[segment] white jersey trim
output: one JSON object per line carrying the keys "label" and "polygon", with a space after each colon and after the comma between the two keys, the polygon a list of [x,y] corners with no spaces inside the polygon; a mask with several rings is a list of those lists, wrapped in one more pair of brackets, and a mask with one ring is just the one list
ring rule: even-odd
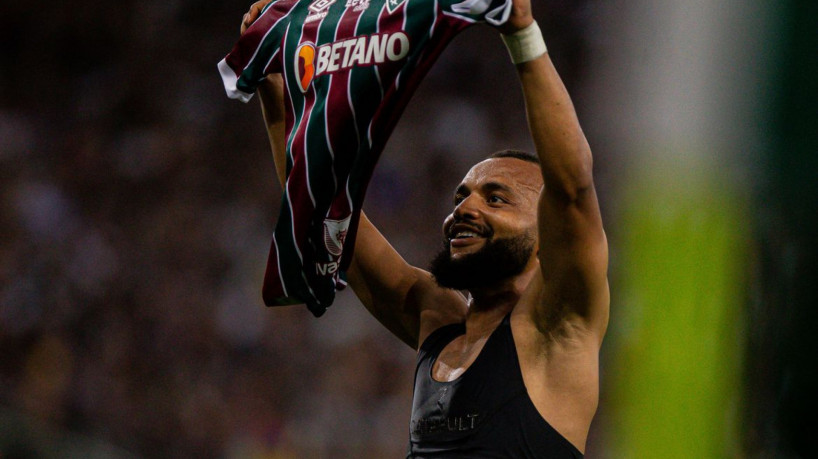
{"label": "white jersey trim", "polygon": [[226,59],[222,59],[218,64],[218,68],[222,79],[227,96],[232,99],[237,99],[245,103],[249,102],[253,95],[252,93],[247,93],[238,89],[236,86],[238,81],[238,78],[232,68],[227,64]]}

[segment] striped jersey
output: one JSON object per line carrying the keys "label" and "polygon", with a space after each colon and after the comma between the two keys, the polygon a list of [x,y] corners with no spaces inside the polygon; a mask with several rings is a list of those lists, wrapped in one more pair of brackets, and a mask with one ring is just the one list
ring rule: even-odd
{"label": "striped jersey", "polygon": [[267,6],[218,66],[228,96],[247,102],[267,75],[281,72],[285,85],[286,180],[281,207],[269,254],[262,295],[267,306],[305,303],[315,316],[323,314],[345,283],[342,274],[351,260],[358,220],[366,188],[379,156],[402,111],[433,62],[457,33],[477,21],[500,25],[508,19],[512,0],[275,0]]}

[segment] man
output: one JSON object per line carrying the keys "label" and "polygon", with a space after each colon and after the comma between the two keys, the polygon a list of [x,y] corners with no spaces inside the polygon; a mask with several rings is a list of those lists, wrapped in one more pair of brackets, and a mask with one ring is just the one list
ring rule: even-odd
{"label": "man", "polygon": [[[536,147],[537,156],[511,151],[499,153],[473,166],[456,190],[453,210],[442,225],[447,248],[435,259],[431,273],[407,264],[363,214],[361,218],[353,260],[348,271],[348,281],[363,304],[386,328],[418,351],[409,451],[409,457],[581,457],[598,401],[598,355],[608,320],[607,245],[593,182],[591,152],[575,114],[572,102],[551,62],[532,17],[529,0],[514,0],[511,16],[501,30],[513,57],[524,93],[529,127]],[[259,91],[280,181],[284,181],[284,115],[281,77],[275,74]],[[242,33],[268,1],[255,3],[242,22]]]}

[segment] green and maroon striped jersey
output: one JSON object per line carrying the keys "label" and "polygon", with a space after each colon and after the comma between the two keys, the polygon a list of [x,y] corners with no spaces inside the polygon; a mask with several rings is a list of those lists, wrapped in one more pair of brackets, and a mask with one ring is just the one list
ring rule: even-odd
{"label": "green and maroon striped jersey", "polygon": [[332,303],[336,290],[346,286],[341,275],[351,260],[358,219],[366,188],[378,158],[399,117],[424,75],[452,38],[463,29],[476,22],[505,23],[510,12],[511,0],[278,0],[269,4],[218,67],[229,97],[247,102],[268,73],[282,73],[285,84],[286,182],[279,218],[274,232],[262,294],[266,305],[305,303],[317,317]]}

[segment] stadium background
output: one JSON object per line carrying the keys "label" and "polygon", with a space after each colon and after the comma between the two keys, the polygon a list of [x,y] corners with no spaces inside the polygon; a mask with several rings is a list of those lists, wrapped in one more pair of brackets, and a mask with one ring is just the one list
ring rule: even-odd
{"label": "stadium background", "polygon": [[[341,295],[325,317],[316,320],[302,307],[267,309],[260,304],[260,285],[279,196],[256,100],[247,105],[226,99],[215,65],[232,46],[248,2],[86,1],[78,5],[5,2],[0,7],[0,353],[0,457],[368,457],[400,457],[405,447],[414,355],[371,320],[349,291]],[[589,439],[588,457],[815,457],[816,366],[816,146],[817,12],[813,2],[624,0],[534,1],[551,53],[572,94],[595,155],[597,183],[611,246],[612,321],[602,360],[602,402]],[[440,245],[439,224],[450,209],[450,192],[469,166],[493,150],[509,147],[530,148],[513,68],[493,30],[476,26],[456,38],[426,79],[392,137],[371,183],[364,209],[409,262],[424,266]]]}

